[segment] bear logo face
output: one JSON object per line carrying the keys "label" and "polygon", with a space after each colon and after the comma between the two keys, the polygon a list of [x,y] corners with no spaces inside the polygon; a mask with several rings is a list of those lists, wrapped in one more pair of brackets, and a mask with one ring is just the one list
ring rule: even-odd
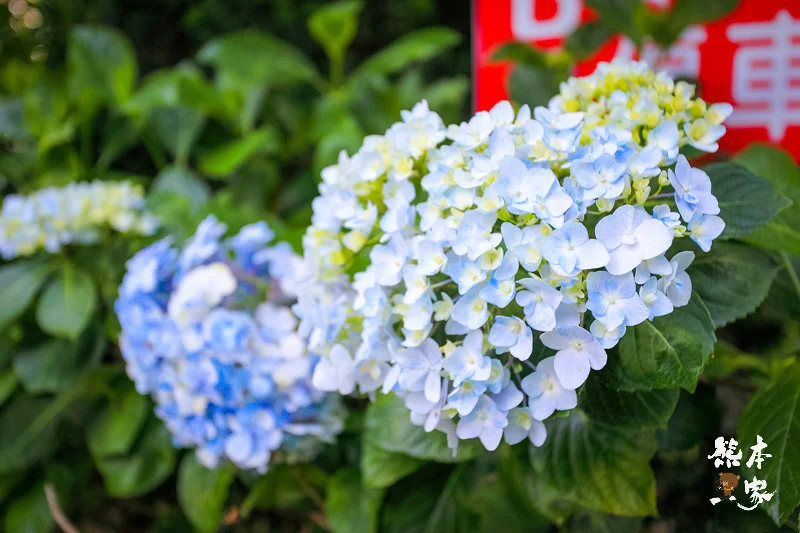
{"label": "bear logo face", "polygon": [[718,488],[723,491],[725,497],[728,498],[730,497],[734,489],[738,486],[738,482],[741,476],[731,473],[720,473],[719,476]]}

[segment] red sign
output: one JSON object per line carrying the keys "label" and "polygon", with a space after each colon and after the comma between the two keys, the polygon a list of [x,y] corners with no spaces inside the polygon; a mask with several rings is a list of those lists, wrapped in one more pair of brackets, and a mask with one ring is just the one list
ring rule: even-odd
{"label": "red sign", "polygon": [[[665,53],[652,44],[644,46],[642,57],[651,64],[674,75],[698,80],[702,97],[708,102],[730,102],[734,107],[734,113],[726,123],[728,134],[719,142],[724,150],[735,151],[754,141],[770,141],[789,149],[800,162],[800,0],[742,0],[739,6],[726,17],[710,24],[687,28],[673,47]],[[506,83],[512,65],[490,62],[491,53],[501,44],[512,40],[530,43],[544,49],[560,48],[569,34],[582,23],[595,18],[593,11],[584,5],[584,0],[474,0],[474,34],[475,100],[477,110],[489,109],[498,101],[508,98]],[[578,65],[576,75],[584,75],[593,71],[597,63],[617,58],[636,59],[638,55],[632,42],[621,35],[609,41],[588,61]],[[672,0],[646,0],[652,9],[669,9]]]}

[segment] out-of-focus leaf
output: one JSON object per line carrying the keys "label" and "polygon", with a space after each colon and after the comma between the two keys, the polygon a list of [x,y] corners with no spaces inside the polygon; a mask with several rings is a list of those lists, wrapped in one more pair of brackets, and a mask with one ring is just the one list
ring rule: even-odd
{"label": "out-of-focus leaf", "polygon": [[162,108],[151,114],[150,120],[154,130],[163,144],[175,158],[178,164],[184,164],[188,161],[194,144],[206,124],[206,116],[200,112],[186,107]]}
{"label": "out-of-focus leaf", "polygon": [[738,154],[734,159],[737,164],[741,165],[757,176],[769,181],[782,193],[792,201],[792,205],[782,210],[765,226],[756,229],[744,238],[749,243],[766,248],[790,253],[800,258],[800,169],[788,152],[774,146],[762,144],[753,144]]}
{"label": "out-of-focus leaf", "polygon": [[651,391],[625,392],[615,391],[602,385],[599,379],[589,378],[581,393],[581,400],[584,410],[594,421],[607,423],[617,427],[630,427],[638,429],[653,428],[665,428],[677,404],[679,393],[678,389],[660,389]]}
{"label": "out-of-focus leaf", "polygon": [[166,480],[173,471],[176,461],[176,452],[172,445],[170,433],[162,423],[153,417],[149,420],[138,440],[128,454],[120,456],[95,456],[95,463],[103,478],[107,493],[114,497],[126,498],[138,496],[148,493]]}
{"label": "out-of-focus leaf", "polygon": [[459,444],[458,452],[455,456],[447,446],[447,440],[444,433],[437,431],[426,433],[422,427],[416,426],[411,423],[408,410],[400,399],[391,394],[379,396],[377,400],[368,407],[365,424],[368,437],[371,444],[379,447],[386,451],[405,454],[418,459],[446,462],[458,462],[473,459],[483,451],[483,447],[476,439],[463,441]]}
{"label": "out-of-focus leaf", "polygon": [[278,149],[280,141],[277,133],[274,128],[267,127],[250,133],[244,137],[219,146],[201,156],[199,162],[199,169],[206,175],[214,177],[225,177],[232,173],[256,154],[274,152]]}
{"label": "out-of-focus leaf", "polygon": [[[43,422],[40,417],[51,404],[51,400],[39,397],[23,396],[16,398],[5,406],[0,413],[0,473],[4,473],[25,470],[35,463],[51,454],[59,445],[57,434],[60,421],[58,416]],[[20,439],[35,425],[36,437],[28,442],[21,443]]]}
{"label": "out-of-focus leaf", "polygon": [[45,287],[39,300],[36,311],[37,321],[42,330],[52,335],[74,340],[78,337],[88,324],[94,313],[97,302],[97,291],[92,277],[84,271],[78,269],[67,263]]}
{"label": "out-of-focus leaf", "polygon": [[512,71],[508,81],[509,95],[514,102],[521,105],[526,104],[532,107],[546,105],[552,96],[557,93],[560,80],[552,69],[541,67],[519,66]]}
{"label": "out-of-focus leaf", "polygon": [[742,244],[730,242],[719,242],[714,244],[710,252],[698,255],[689,269],[693,288],[701,297],[708,308],[716,327],[721,327],[754,312],[766,298],[773,280],[780,267],[773,254]]}
{"label": "out-of-focus leaf", "polygon": [[234,479],[235,471],[231,466],[222,466],[211,471],[198,463],[194,453],[187,453],[183,458],[180,465],[177,488],[178,498],[181,508],[194,526],[202,533],[212,533],[217,531],[220,522],[230,486]]}
{"label": "out-of-focus leaf", "polygon": [[0,137],[13,139],[27,136],[27,132],[23,118],[23,104],[22,100],[15,98],[2,97],[0,100]]}
{"label": "out-of-focus leaf", "polygon": [[599,51],[602,46],[610,39],[614,36],[614,32],[606,25],[598,21],[592,21],[582,25],[572,32],[565,43],[566,50],[579,60],[584,60],[589,58]]}
{"label": "out-of-focus leaf", "polygon": [[199,61],[213,66],[227,78],[233,78],[249,85],[289,86],[301,82],[320,81],[321,77],[313,63],[295,46],[267,34],[248,31],[243,31],[222,36],[207,43],[200,50],[197,56]]}
{"label": "out-of-focus leaf", "polygon": [[765,458],[759,466],[753,461],[749,466],[743,458],[741,467],[742,481],[749,480],[754,476],[767,481],[767,492],[774,492],[771,500],[762,504],[777,526],[781,526],[800,504],[800,449],[797,445],[800,440],[800,365],[794,364],[779,375],[766,387],[758,391],[749,402],[742,415],[739,425],[738,440],[747,458],[751,453],[748,448],[756,445],[758,435],[768,447],[762,452],[772,454],[771,458]]}
{"label": "out-of-focus leaf", "polygon": [[44,283],[55,269],[55,265],[34,260],[20,260],[13,263],[0,267],[0,330],[4,329],[9,323],[24,313]]}
{"label": "out-of-focus leaf", "polygon": [[516,64],[537,68],[546,68],[548,65],[546,54],[538,49],[526,43],[510,41],[501,45],[492,53],[491,61],[510,61]]}
{"label": "out-of-focus leaf", "polygon": [[640,0],[587,0],[587,5],[597,11],[600,16],[602,23],[615,32],[624,34],[636,43],[641,44],[645,36],[643,27],[646,7]]}
{"label": "out-of-focus leaf", "polygon": [[324,471],[312,464],[300,465],[290,465],[280,464],[274,466],[263,476],[259,476],[258,480],[254,483],[247,497],[240,508],[243,517],[247,517],[253,509],[259,509],[288,508],[296,505],[307,497],[300,483],[299,477],[310,486],[317,488],[323,488],[327,485],[328,477]]}
{"label": "out-of-focus leaf", "polygon": [[316,42],[322,46],[329,58],[333,61],[341,61],[347,49],[356,35],[359,15],[363,7],[363,2],[356,0],[346,0],[323,5],[315,10],[308,19],[307,23],[309,32]]}
{"label": "out-of-focus leaf", "polygon": [[725,227],[721,238],[734,238],[746,236],[759,227],[763,226],[775,218],[778,213],[790,205],[790,201],[783,195],[768,181],[755,175],[742,166],[731,163],[714,163],[702,168],[711,178],[713,192],[719,202],[720,216],[725,222]]}
{"label": "out-of-focus leaf", "polygon": [[365,486],[379,488],[388,487],[392,485],[398,480],[412,473],[421,467],[425,462],[413,457],[400,453],[389,452],[379,447],[369,443],[369,437],[366,433],[364,437],[365,442],[363,447],[361,459],[361,470]]}
{"label": "out-of-focus leaf", "polygon": [[89,424],[87,434],[87,442],[93,455],[97,456],[116,455],[123,455],[129,452],[141,430],[150,408],[150,404],[146,397],[138,393],[131,382],[126,380],[120,392],[110,399],[97,416]]}
{"label": "out-of-focus leaf", "polygon": [[210,190],[208,186],[202,179],[187,168],[178,166],[171,166],[162,170],[156,178],[152,188],[152,192],[168,191],[187,198],[191,203],[193,209],[197,209],[207,203],[210,197]]}
{"label": "out-of-focus leaf", "polygon": [[67,49],[67,61],[69,69],[69,79],[71,92],[82,101],[96,101],[115,104],[124,103],[132,94],[138,75],[138,68],[133,47],[124,34],[115,29],[93,26],[77,26],[70,32]]}
{"label": "out-of-focus leaf", "polygon": [[676,407],[665,429],[657,431],[658,450],[663,451],[680,451],[687,450],[712,438],[717,427],[708,421],[720,419],[720,411],[713,387],[701,383],[692,395],[684,390],[680,391],[680,396]]}
{"label": "out-of-focus leaf", "polygon": [[672,313],[630,328],[620,341],[602,374],[604,380],[615,389],[629,391],[679,387],[693,391],[715,343],[714,324],[707,308],[696,292],[686,306],[676,308]]}
{"label": "out-of-focus leaf", "polygon": [[6,400],[9,398],[16,388],[18,381],[13,369],[8,369],[8,370],[0,372],[0,407],[2,407]]}
{"label": "out-of-focus leaf", "polygon": [[14,358],[14,370],[24,388],[31,393],[60,392],[67,390],[84,374],[99,364],[106,346],[106,340],[97,326],[86,329],[80,338],[75,341],[60,339],[47,340],[32,348],[16,354]]}
{"label": "out-of-focus leaf", "polygon": [[385,490],[367,487],[363,484],[358,471],[353,469],[341,469],[329,481],[327,491],[326,514],[330,528],[333,533],[373,533],[377,531],[379,513]]}
{"label": "out-of-focus leaf", "polygon": [[216,115],[222,111],[222,105],[219,94],[208,82],[202,72],[193,64],[185,62],[174,68],[161,70],[149,74],[144,80],[141,87],[126,105],[125,109],[129,112],[140,113],[155,111],[165,108],[183,107],[211,115]]}
{"label": "out-of-focus leaf", "polygon": [[22,495],[12,500],[5,515],[3,532],[8,533],[51,533],[54,523],[48,505],[42,483],[37,483]]}
{"label": "out-of-focus leaf", "polygon": [[730,12],[739,5],[740,0],[677,0],[663,17],[656,17],[653,23],[649,26],[650,32],[655,41],[660,44],[663,48],[667,48],[673,44],[687,27],[691,25],[697,25],[712,21],[722,17]]}
{"label": "out-of-focus leaf", "polygon": [[554,419],[547,423],[548,437],[540,448],[531,447],[531,458],[534,468],[546,483],[560,491],[569,500],[593,510],[625,516],[644,516],[657,514],[655,498],[655,479],[649,464],[656,447],[654,430],[635,430],[594,421],[577,409],[566,418]]}
{"label": "out-of-focus leaf", "polygon": [[402,37],[369,58],[352,74],[348,83],[358,83],[371,76],[380,76],[395,73],[404,69],[413,63],[426,61],[461,43],[461,34],[449,28],[435,27],[417,30]]}

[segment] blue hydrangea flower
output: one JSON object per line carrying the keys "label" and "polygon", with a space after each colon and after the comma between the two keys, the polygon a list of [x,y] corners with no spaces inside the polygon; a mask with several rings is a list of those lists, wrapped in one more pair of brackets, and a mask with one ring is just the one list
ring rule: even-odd
{"label": "blue hydrangea flower", "polygon": [[[128,372],[141,394],[151,394],[156,402],[156,412],[171,432],[175,446],[196,448],[198,460],[210,469],[227,460],[242,469],[264,472],[274,460],[309,460],[323,442],[329,442],[343,429],[343,411],[337,396],[328,394],[311,383],[315,370],[323,377],[327,370],[317,356],[310,354],[289,306],[297,294],[303,274],[302,260],[284,247],[268,247],[274,233],[263,223],[246,226],[235,236],[224,240],[225,226],[209,216],[180,252],[167,238],[140,251],[128,263],[115,308],[122,330],[120,344]],[[326,383],[315,375],[313,382]]]}
{"label": "blue hydrangea flower", "polygon": [[716,215],[720,212],[717,199],[711,193],[711,181],[709,177],[703,170],[690,167],[686,157],[682,155],[678,157],[674,172],[670,170],[668,174],[670,182],[675,190],[675,201],[679,212],[684,221],[688,222],[692,220],[696,212],[700,214]]}

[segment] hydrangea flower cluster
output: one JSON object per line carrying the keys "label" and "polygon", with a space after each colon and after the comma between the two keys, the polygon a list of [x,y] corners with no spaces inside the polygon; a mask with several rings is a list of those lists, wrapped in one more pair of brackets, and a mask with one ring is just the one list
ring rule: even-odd
{"label": "hydrangea flower cluster", "polygon": [[[687,304],[693,288],[686,272],[694,252],[669,253],[673,240],[688,237],[706,252],[724,228],[708,174],[691,166],[678,150],[686,143],[704,151],[714,151],[730,106],[709,106],[694,97],[692,87],[651,71],[644,63],[602,65],[592,77],[568,80],[548,107],[514,109],[507,101],[449,128],[422,101],[382,136],[369,136],[354,157],[341,154],[338,164],[324,170],[311,226],[303,240],[307,259],[319,283],[295,307],[319,351],[325,355],[314,373],[314,384],[324,390],[373,392],[380,390],[402,396],[415,424],[445,432],[453,449],[460,439],[479,438],[487,449],[495,449],[503,438],[512,445],[527,438],[540,446],[547,435],[542,420],[577,405],[576,389],[608,360],[606,350],[616,345],[628,328]],[[533,365],[529,359],[538,343],[555,353]]]}
{"label": "hydrangea flower cluster", "polygon": [[159,228],[157,219],[145,211],[145,201],[141,187],[125,182],[98,182],[81,182],[71,183],[62,188],[50,187],[38,191],[28,196],[16,194],[9,195],[4,198],[0,215],[0,256],[7,260],[20,256],[30,256],[41,250],[56,254],[63,246],[71,244],[91,244],[97,242],[103,229],[108,228],[119,232],[152,235]]}
{"label": "hydrangea flower cluster", "polygon": [[287,243],[269,245],[274,235],[265,222],[244,227],[236,236],[222,240],[227,227],[212,216],[203,221],[181,252],[166,238],[136,254],[128,263],[115,307],[122,329],[120,344],[129,374],[141,394],[151,394],[157,405],[156,413],[167,424],[176,447],[196,447],[199,461],[212,469],[226,458],[240,468],[265,472],[272,458],[285,461],[309,459],[324,442],[331,442],[343,427],[343,413],[339,396],[324,393],[311,386],[311,376],[318,357],[309,354],[289,306],[294,300],[304,265]]}

